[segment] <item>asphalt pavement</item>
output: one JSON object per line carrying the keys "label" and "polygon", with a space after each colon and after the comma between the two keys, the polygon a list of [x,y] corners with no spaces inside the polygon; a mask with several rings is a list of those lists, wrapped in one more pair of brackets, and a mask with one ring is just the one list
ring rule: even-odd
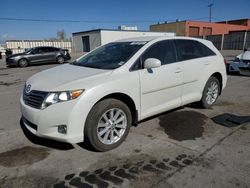
{"label": "asphalt pavement", "polygon": [[21,115],[19,107],[19,100],[25,80],[32,75],[38,72],[59,65],[55,64],[32,66],[25,68],[6,68],[4,61],[0,61],[0,167],[0,187],[104,187],[134,187],[138,188],[157,187],[163,188],[174,187],[203,187],[250,187],[250,123],[248,119],[250,115],[250,78],[238,75],[232,75],[228,77],[228,85],[213,108],[208,110],[198,108],[194,106],[186,106],[148,119],[142,122],[136,127],[132,127],[127,139],[120,147],[108,152],[94,152],[85,144],[71,145],[38,138],[30,134],[27,130],[23,129],[20,121]]}

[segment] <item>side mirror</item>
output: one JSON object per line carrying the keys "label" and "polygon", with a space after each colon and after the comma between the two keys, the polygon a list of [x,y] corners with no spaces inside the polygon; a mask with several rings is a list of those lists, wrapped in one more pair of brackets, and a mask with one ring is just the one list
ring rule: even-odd
{"label": "side mirror", "polygon": [[160,67],[161,65],[161,61],[159,59],[153,58],[149,58],[145,60],[144,64],[144,68],[148,69]]}

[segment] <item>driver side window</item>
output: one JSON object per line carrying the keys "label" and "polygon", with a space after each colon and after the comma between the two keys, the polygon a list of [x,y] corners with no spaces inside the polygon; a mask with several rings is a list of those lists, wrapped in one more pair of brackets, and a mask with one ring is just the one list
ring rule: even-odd
{"label": "driver side window", "polygon": [[165,40],[167,41],[162,41],[155,44],[147,49],[147,50],[142,56],[142,62],[145,62],[146,59],[151,58],[155,58],[160,60],[162,65],[164,65],[176,62],[176,55],[174,46],[173,41],[169,40]]}
{"label": "driver side window", "polygon": [[164,40],[166,41],[161,41],[155,44],[154,44],[148,48],[134,64],[131,68],[130,70],[133,71],[138,70],[143,68],[143,64],[147,58],[155,58],[160,60],[161,61],[161,65],[164,65],[176,62],[176,53],[173,41],[171,40]]}
{"label": "driver side window", "polygon": [[32,53],[34,54],[38,54],[43,53],[43,52],[42,48],[35,48]]}

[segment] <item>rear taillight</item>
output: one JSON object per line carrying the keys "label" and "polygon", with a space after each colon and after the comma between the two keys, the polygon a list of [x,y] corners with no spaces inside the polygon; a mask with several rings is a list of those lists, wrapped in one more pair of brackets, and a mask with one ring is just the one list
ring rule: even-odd
{"label": "rear taillight", "polygon": [[224,59],[224,64],[227,65],[228,63],[226,59]]}

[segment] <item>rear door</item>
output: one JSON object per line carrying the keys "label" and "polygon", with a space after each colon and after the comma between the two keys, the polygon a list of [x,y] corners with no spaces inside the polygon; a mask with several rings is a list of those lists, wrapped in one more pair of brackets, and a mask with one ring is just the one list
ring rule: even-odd
{"label": "rear door", "polygon": [[209,49],[207,49],[207,53],[206,53],[204,48],[208,48],[207,47],[199,42],[194,40],[182,39],[176,39],[175,42],[178,57],[178,61],[183,65],[183,81],[184,81],[182,89],[182,105],[199,100],[201,96],[204,86],[204,85],[200,83],[204,81],[202,79],[209,71],[210,73],[209,69],[212,62],[206,57],[210,55],[215,54]]}
{"label": "rear door", "polygon": [[56,60],[56,56],[58,52],[59,54],[59,49],[54,47],[47,47],[46,50],[46,59],[47,57],[46,61],[51,62],[55,62]]}
{"label": "rear door", "polygon": [[153,46],[149,47],[141,57],[141,63],[143,64],[147,58],[155,58],[160,60],[162,64],[161,67],[150,69],[142,69],[139,71],[140,75],[141,87],[141,114],[142,118],[148,117],[167,110],[180,106],[181,102],[181,89],[183,81],[183,77],[182,66],[176,62],[176,53],[173,41],[171,40],[165,40],[152,45]]}

